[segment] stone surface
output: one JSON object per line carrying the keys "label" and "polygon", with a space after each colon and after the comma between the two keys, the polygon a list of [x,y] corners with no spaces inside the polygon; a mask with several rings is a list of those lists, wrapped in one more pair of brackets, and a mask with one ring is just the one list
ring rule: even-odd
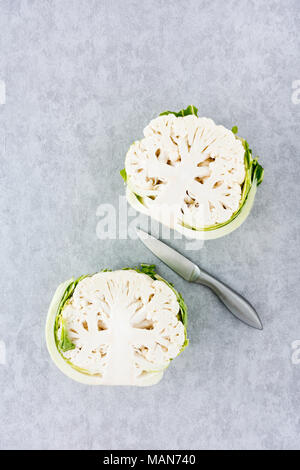
{"label": "stone surface", "polygon": [[[244,449],[299,449],[300,417],[300,365],[292,362],[292,342],[300,339],[299,240],[300,224],[299,201],[299,96],[295,90],[299,77],[299,0],[277,1],[156,1],[42,1],[0,0],[0,78],[6,85],[6,101],[0,107],[0,151],[1,274],[2,296],[0,320],[0,339],[7,360],[0,361],[0,447],[30,449],[187,449],[191,448]],[[118,209],[118,198],[124,191],[119,174],[128,145],[139,136],[149,120],[165,109],[181,109],[189,104],[199,106],[199,113],[227,126],[239,125],[239,134],[245,136],[265,167],[265,181],[259,189],[252,213],[242,227],[227,237],[205,243],[201,250],[187,251],[183,239],[169,242],[206,269],[243,293],[257,307],[265,326],[264,332],[252,330],[234,319],[209,291],[197,285],[190,285],[157,261],[158,270],[178,287],[188,303],[190,346],[170,367],[159,385],[148,389],[85,387],[64,377],[50,360],[45,346],[44,330],[47,308],[56,286],[65,279],[105,267],[115,268],[157,260],[136,240],[100,240],[96,234],[99,204],[110,203]]]}

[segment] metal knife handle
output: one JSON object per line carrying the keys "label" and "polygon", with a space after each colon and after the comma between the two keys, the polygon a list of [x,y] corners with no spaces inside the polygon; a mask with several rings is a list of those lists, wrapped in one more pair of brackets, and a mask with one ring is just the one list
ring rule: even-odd
{"label": "metal knife handle", "polygon": [[262,323],[258,315],[255,310],[250,304],[247,300],[223,283],[201,269],[198,275],[193,281],[200,284],[204,285],[210,288],[219,298],[223,302],[230,312],[240,320],[250,326],[262,330],[263,328]]}

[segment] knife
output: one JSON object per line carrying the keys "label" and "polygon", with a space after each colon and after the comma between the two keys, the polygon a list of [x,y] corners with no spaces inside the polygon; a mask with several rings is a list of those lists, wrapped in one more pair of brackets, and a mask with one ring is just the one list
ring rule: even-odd
{"label": "knife", "polygon": [[169,267],[187,281],[201,284],[210,288],[219,298],[234,316],[249,326],[260,330],[264,329],[262,323],[257,313],[247,300],[223,283],[212,276],[179,253],[151,235],[137,228],[136,230],[139,238],[149,250]]}

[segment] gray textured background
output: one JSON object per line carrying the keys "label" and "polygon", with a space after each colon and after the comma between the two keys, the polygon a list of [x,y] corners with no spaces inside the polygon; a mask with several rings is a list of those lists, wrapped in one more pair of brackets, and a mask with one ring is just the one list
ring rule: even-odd
{"label": "gray textured background", "polygon": [[[299,106],[292,102],[292,83],[299,78],[299,1],[251,1],[107,0],[29,1],[0,0],[0,79],[5,80],[7,91],[6,104],[0,106],[1,163],[0,167],[1,275],[2,294],[0,324],[0,339],[6,343],[7,363],[0,366],[0,448],[109,448],[137,449],[232,448],[299,448],[300,418],[300,365],[293,365],[291,343],[300,338],[299,303],[300,298],[299,279]],[[159,385],[146,389],[86,387],[71,381],[59,372],[49,358],[44,341],[44,325],[49,302],[58,283],[70,277],[105,267],[116,268],[154,259],[141,244],[131,240],[98,240],[96,208],[105,201],[118,205],[118,195],[124,191],[119,175],[128,145],[139,136],[148,120],[167,108],[179,109],[189,104],[199,106],[199,115],[208,116],[229,127],[236,124],[258,154],[266,171],[265,180],[258,193],[253,211],[243,226],[228,237],[206,243],[202,250],[187,253],[198,263],[245,294],[261,314],[265,327],[263,332],[255,331],[236,321],[207,289],[186,283],[158,262],[159,270],[182,291],[189,307],[189,348],[172,365]],[[175,243],[184,251],[184,242]]]}

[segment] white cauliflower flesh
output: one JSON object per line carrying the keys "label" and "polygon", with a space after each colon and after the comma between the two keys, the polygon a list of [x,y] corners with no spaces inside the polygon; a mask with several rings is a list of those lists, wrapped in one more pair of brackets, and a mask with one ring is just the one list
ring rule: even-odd
{"label": "white cauliflower flesh", "polygon": [[127,154],[125,164],[128,185],[131,191],[142,198],[142,202],[150,215],[168,225],[174,227],[178,224],[199,228],[227,222],[239,208],[241,200],[243,182],[245,178],[244,147],[242,143],[231,131],[220,125],[216,125],[213,120],[193,115],[178,117],[173,114],[167,114],[154,119],[144,130],[144,138],[132,144]]}
{"label": "white cauliflower flesh", "polygon": [[162,375],[163,370],[169,365],[171,359],[175,358],[180,352],[185,342],[185,328],[180,318],[180,307],[174,292],[165,282],[153,279],[147,275],[133,270],[120,270],[112,272],[102,272],[85,278],[78,283],[71,298],[66,303],[61,313],[61,319],[57,334],[59,340],[64,333],[61,328],[66,330],[68,338],[73,343],[73,348],[61,353],[71,366],[84,373],[99,377],[99,383],[110,385],[144,385],[151,384],[151,376]]}

